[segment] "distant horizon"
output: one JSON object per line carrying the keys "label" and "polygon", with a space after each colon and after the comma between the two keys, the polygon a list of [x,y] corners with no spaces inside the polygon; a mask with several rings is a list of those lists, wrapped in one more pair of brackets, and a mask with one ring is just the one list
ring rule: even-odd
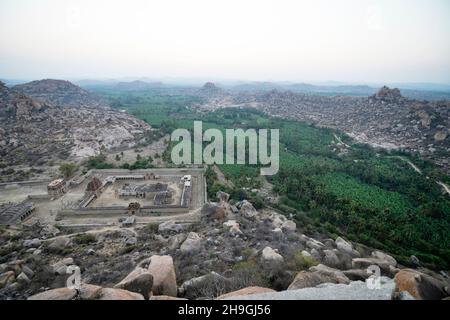
{"label": "distant horizon", "polygon": [[[200,86],[207,82],[212,82],[218,85],[222,84],[226,86],[236,86],[242,84],[250,84],[265,83],[291,85],[305,84],[306,85],[338,87],[339,86],[365,86],[375,88],[386,86],[415,86],[413,90],[436,91],[442,90],[446,91],[450,91],[450,83],[428,82],[421,81],[417,82],[369,82],[365,81],[357,82],[352,82],[336,80],[320,81],[296,80],[273,80],[261,79],[217,78],[189,77],[152,77],[148,76],[136,77],[127,76],[121,77],[70,77],[52,78],[48,77],[36,78],[9,78],[0,76],[0,81],[12,85],[43,80],[63,80],[75,83],[86,82],[93,82],[114,83],[140,81],[149,83],[156,82],[160,82],[166,85],[185,85]],[[426,86],[445,87],[443,88],[426,88]]]}

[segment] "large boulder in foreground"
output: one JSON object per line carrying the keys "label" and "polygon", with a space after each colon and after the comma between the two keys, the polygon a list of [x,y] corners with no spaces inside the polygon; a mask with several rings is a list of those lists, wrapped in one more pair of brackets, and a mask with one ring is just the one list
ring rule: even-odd
{"label": "large boulder in foreground", "polygon": [[56,288],[58,289],[53,289],[39,293],[29,297],[28,300],[71,300],[75,298],[78,292],[74,289],[66,288]]}
{"label": "large boulder in foreground", "polygon": [[221,220],[225,219],[227,215],[226,210],[223,206],[219,205],[216,203],[208,203],[204,204],[201,210],[201,216],[209,220]]}
{"label": "large boulder in foreground", "polygon": [[391,300],[395,285],[393,280],[382,276],[380,289],[375,290],[368,288],[365,282],[361,281],[355,281],[348,284],[340,284],[326,283],[319,286],[293,290],[289,290],[278,292],[273,292],[263,293],[241,296],[233,296],[225,298],[227,300]]}
{"label": "large boulder in foreground", "polygon": [[103,288],[98,299],[99,300],[144,300],[144,298],[141,294],[121,289],[113,288]]}
{"label": "large boulder in foreground", "polygon": [[291,284],[289,285],[288,290],[293,290],[311,287],[315,287],[321,284],[326,283],[344,284],[348,284],[351,282],[348,278],[342,271],[325,266],[325,265],[320,264],[317,266],[312,267],[307,271],[302,271],[298,273]]}
{"label": "large boulder in foreground", "polygon": [[97,300],[142,300],[144,299],[142,295],[137,293],[121,289],[113,288],[103,288],[98,286],[87,284],[82,284],[79,291],[75,289],[67,288],[61,288],[53,289],[36,294],[28,298],[28,300]]}
{"label": "large boulder in foreground", "polygon": [[186,298],[191,299],[195,299],[198,294],[198,289],[206,286],[210,284],[214,283],[218,285],[224,284],[224,285],[230,281],[229,279],[213,271],[205,275],[190,279],[184,282],[180,287],[178,291],[180,295]]}
{"label": "large boulder in foreground", "polygon": [[164,256],[155,255],[151,257],[150,262],[148,269],[149,273],[153,276],[153,283],[152,290],[154,295],[166,295],[176,297],[177,295],[176,273],[175,272],[173,260],[171,256],[166,255]]}
{"label": "large boulder in foreground", "polygon": [[450,295],[449,286],[450,284],[440,280],[416,270],[410,269],[401,269],[395,276],[396,292],[406,291],[414,297],[414,298],[424,300],[433,300],[442,299]]}
{"label": "large boulder in foreground", "polygon": [[58,253],[65,249],[66,248],[71,245],[71,240],[70,238],[65,236],[61,236],[61,237],[56,238],[50,242],[47,246],[47,250],[53,253]]}
{"label": "large boulder in foreground", "polygon": [[247,218],[252,218],[258,215],[258,213],[257,211],[249,201],[245,200],[244,200],[238,204],[239,212],[239,214]]}
{"label": "large boulder in foreground", "polygon": [[338,237],[335,241],[335,242],[337,249],[350,255],[354,257],[358,257],[360,256],[359,252],[354,249],[352,244],[349,242],[340,237]]}
{"label": "large boulder in foreground", "polygon": [[186,239],[182,244],[180,248],[181,252],[186,253],[193,253],[199,251],[201,247],[201,238],[198,234],[194,232],[190,232],[187,237]]}
{"label": "large boulder in foreground", "polygon": [[377,250],[372,252],[372,257],[379,259],[386,262],[390,265],[394,267],[398,266],[397,265],[397,261],[391,256],[381,251]]}
{"label": "large boulder in foreground", "polygon": [[151,273],[146,269],[138,267],[125,277],[124,279],[114,286],[114,288],[124,289],[130,291],[138,293],[143,295],[145,299],[149,299],[151,295],[153,284],[153,277]]}
{"label": "large boulder in foreground", "polygon": [[150,297],[149,301],[150,300],[186,300],[188,299],[182,298],[177,298],[177,297],[162,295],[158,295],[160,296],[154,296]]}
{"label": "large boulder in foreground", "polygon": [[297,274],[298,275],[294,278],[293,282],[289,285],[288,290],[293,290],[311,287],[315,287],[321,284],[326,283],[340,283],[335,277],[328,275],[315,272],[302,271]]}
{"label": "large boulder in foreground", "polygon": [[95,300],[99,298],[101,294],[103,288],[99,286],[90,284],[82,284],[78,293],[78,294],[77,298],[83,300]]}
{"label": "large boulder in foreground", "polygon": [[284,258],[272,248],[267,246],[262,250],[262,254],[261,257],[264,262],[271,263],[282,263],[284,260]]}
{"label": "large boulder in foreground", "polygon": [[158,225],[158,232],[161,233],[165,234],[166,233],[177,233],[182,231],[183,230],[183,226],[180,224],[175,223],[175,222],[171,220],[169,221],[164,222]]}
{"label": "large boulder in foreground", "polygon": [[235,291],[220,295],[220,296],[216,298],[219,300],[226,299],[232,297],[246,296],[248,295],[265,293],[276,292],[275,290],[267,288],[255,286],[251,286],[253,287],[248,287]]}
{"label": "large boulder in foreground", "polygon": [[373,265],[375,265],[379,267],[383,275],[392,276],[399,270],[395,267],[397,263],[396,263],[395,259],[387,255],[384,257],[381,255],[377,255],[369,258],[356,258],[352,259],[352,269],[366,269]]}

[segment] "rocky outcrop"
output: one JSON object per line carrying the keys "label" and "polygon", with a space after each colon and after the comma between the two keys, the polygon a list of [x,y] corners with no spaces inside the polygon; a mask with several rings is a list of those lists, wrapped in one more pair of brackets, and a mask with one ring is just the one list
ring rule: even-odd
{"label": "rocky outcrop", "polygon": [[262,253],[261,257],[264,262],[269,263],[282,263],[284,260],[284,258],[278,253],[273,249],[270,247],[266,247],[262,250]]}
{"label": "rocky outcrop", "polygon": [[11,90],[2,83],[0,81],[0,118],[10,119],[14,119],[18,121],[29,121],[34,113],[37,113],[49,107],[49,105],[32,99],[24,94]]}
{"label": "rocky outcrop", "polygon": [[[381,281],[381,285],[379,289],[375,290],[370,289],[363,281],[354,281],[347,284],[342,284],[326,283],[316,287],[307,287],[300,289],[289,290],[278,292],[254,294],[243,296],[230,296],[225,298],[225,300],[308,300],[392,300],[395,284],[392,279],[382,277]],[[401,296],[405,299],[411,298],[407,295]]]}
{"label": "rocky outcrop", "polygon": [[[147,139],[148,133],[151,129],[148,124],[130,115],[108,108],[99,109],[97,104],[92,104],[89,98],[71,99],[73,92],[69,92],[67,97],[58,91],[57,86],[50,85],[41,90],[40,83],[29,83],[12,90],[0,84],[0,121],[1,125],[0,136],[0,154],[3,164],[10,165],[26,164],[43,165],[50,161],[71,159],[77,160],[100,154],[101,150],[134,145]],[[41,102],[18,91],[19,89],[24,92],[38,92],[37,96],[51,96],[50,90],[57,90],[52,97]],[[8,177],[2,177],[2,181],[8,181]],[[64,86],[68,85],[64,81]],[[36,85],[38,89],[33,89]]]}
{"label": "rocky outcrop", "polygon": [[351,282],[348,278],[342,271],[325,266],[320,264],[320,265],[310,268],[309,271],[302,271],[298,273],[291,284],[289,285],[288,290],[292,290],[317,286],[323,283],[338,283],[347,284]]}
{"label": "rocky outcrop", "polygon": [[160,295],[177,296],[177,291],[176,276],[172,257],[167,255],[163,256],[155,255],[150,258],[150,264],[148,268],[149,273],[153,276],[153,281],[152,292],[156,295]]}
{"label": "rocky outcrop", "polygon": [[428,275],[416,270],[410,269],[403,269],[398,272],[395,276],[396,290],[398,292],[406,291],[410,294],[416,299],[433,300],[442,299],[446,297],[450,296],[450,281],[445,282]]}
{"label": "rocky outcrop", "polygon": [[229,194],[222,191],[218,191],[216,194],[216,196],[219,200],[221,203],[225,203],[229,201],[230,196]]}
{"label": "rocky outcrop", "polygon": [[241,235],[242,233],[241,229],[240,231],[240,226],[238,222],[235,220],[229,220],[225,222],[224,221],[223,225],[226,229],[227,228],[231,235]]}
{"label": "rocky outcrop", "polygon": [[345,252],[351,255],[351,256],[358,257],[360,256],[359,252],[353,249],[353,245],[349,242],[340,237],[338,237],[335,241],[335,243],[337,247],[338,250]]}
{"label": "rocky outcrop", "polygon": [[100,286],[90,284],[86,284],[82,283],[80,289],[78,290],[78,294],[77,298],[81,300],[95,300],[99,298],[102,293],[102,287]]}
{"label": "rocky outcrop", "polygon": [[71,239],[68,237],[62,236],[55,239],[48,244],[47,247],[48,250],[55,253],[60,252],[71,245]]}
{"label": "rocky outcrop", "polygon": [[20,92],[36,100],[49,105],[79,108],[77,107],[103,108],[108,106],[107,102],[96,95],[75,85],[68,81],[60,80],[46,79],[44,80],[39,80],[17,85],[12,88],[15,91]]}
{"label": "rocky outcrop", "polygon": [[383,86],[373,97],[375,99],[380,100],[386,102],[397,102],[403,99],[399,89],[397,88],[391,89],[387,86]]}
{"label": "rocky outcrop", "polygon": [[204,204],[201,210],[201,216],[209,220],[222,220],[226,218],[226,211],[224,207],[216,203],[208,203]]}
{"label": "rocky outcrop", "polygon": [[237,204],[237,208],[239,209],[239,214],[247,218],[253,218],[258,215],[258,213],[251,203],[249,201],[245,200],[244,200]]}
{"label": "rocky outcrop", "polygon": [[5,287],[11,283],[15,280],[15,272],[13,271],[8,271],[1,274],[0,275],[0,289]]}
{"label": "rocky outcrop", "polygon": [[183,230],[183,226],[180,224],[178,224],[173,221],[167,221],[160,224],[159,224],[158,228],[158,232],[164,234],[177,233],[182,231]]}
{"label": "rocky outcrop", "polygon": [[207,274],[185,281],[180,287],[178,291],[179,295],[190,299],[196,296],[197,292],[197,288],[201,288],[202,286],[206,286],[211,283],[229,283],[230,280],[223,276],[213,271]]}
{"label": "rocky outcrop", "polygon": [[[422,101],[403,98],[398,89],[383,87],[374,95],[367,97],[333,96],[314,95],[289,91],[274,90],[263,92],[231,95],[235,103],[259,109],[269,115],[316,124],[320,126],[336,128],[340,129],[359,142],[369,144],[376,148],[393,149],[401,149],[416,153],[432,161],[448,172],[450,172],[450,162],[447,157],[450,146],[449,132],[450,122],[450,104],[449,100],[433,101]],[[230,104],[224,97],[222,104],[214,103],[213,98],[201,107],[209,110],[226,107]],[[345,151],[345,145],[336,140],[334,151],[339,154]]]}
{"label": "rocky outcrop", "polygon": [[233,297],[237,298],[237,297],[266,293],[271,293],[276,292],[275,290],[267,288],[255,286],[251,286],[253,287],[248,287],[235,291],[224,294],[217,297],[217,300],[222,300],[227,299]]}
{"label": "rocky outcrop", "polygon": [[59,289],[54,289],[42,292],[32,296],[27,299],[29,300],[71,300],[75,298],[78,292],[74,289],[68,288],[57,288]]}
{"label": "rocky outcrop", "polygon": [[394,267],[398,266],[397,265],[397,261],[391,256],[381,251],[376,250],[374,251],[373,251],[371,255],[375,258],[386,262],[390,265]]}
{"label": "rocky outcrop", "polygon": [[200,250],[201,246],[201,238],[198,234],[194,232],[190,232],[187,237],[185,241],[182,244],[180,248],[181,252],[186,253],[194,253]]}
{"label": "rocky outcrop", "polygon": [[53,289],[39,293],[29,297],[28,300],[144,300],[143,296],[137,293],[121,289],[111,288],[102,288],[98,286],[83,284],[79,291],[75,289],[69,288],[61,288]]}
{"label": "rocky outcrop", "polygon": [[121,289],[109,288],[103,288],[99,296],[98,300],[144,300],[144,297],[140,294]]}
{"label": "rocky outcrop", "polygon": [[367,272],[367,270],[357,269],[351,269],[347,270],[344,270],[343,273],[346,277],[353,281],[359,281],[357,280],[364,281],[371,276],[371,273]]}
{"label": "rocky outcrop", "polygon": [[130,291],[138,293],[143,295],[145,299],[149,299],[151,295],[153,284],[153,277],[151,273],[147,270],[143,268],[138,267],[125,277],[124,279],[114,286],[114,288],[124,289]]}
{"label": "rocky outcrop", "polygon": [[372,253],[372,257],[364,258],[354,258],[352,261],[352,268],[357,269],[366,269],[373,265],[375,265],[380,268],[383,275],[392,276],[398,271],[396,268],[397,263],[394,258],[380,251],[376,251]]}
{"label": "rocky outcrop", "polygon": [[154,296],[150,297],[149,301],[150,300],[172,300],[170,301],[175,300],[187,300],[187,299],[164,295],[157,295],[159,296]]}
{"label": "rocky outcrop", "polygon": [[209,97],[213,97],[218,95],[222,93],[222,89],[221,89],[218,87],[212,82],[206,82],[203,86],[199,91],[199,94],[202,96]]}

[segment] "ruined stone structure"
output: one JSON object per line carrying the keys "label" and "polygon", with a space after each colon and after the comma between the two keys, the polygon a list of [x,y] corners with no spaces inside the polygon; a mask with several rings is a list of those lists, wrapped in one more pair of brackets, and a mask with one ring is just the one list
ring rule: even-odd
{"label": "ruined stone structure", "polygon": [[47,187],[47,191],[50,198],[57,198],[61,196],[67,192],[64,179],[56,179],[49,183]]}
{"label": "ruined stone structure", "polygon": [[[165,220],[176,214],[181,216],[201,207],[206,199],[206,185],[204,177],[204,168],[196,169],[160,168],[149,170],[136,170],[132,172],[124,169],[115,169],[91,170],[87,176],[83,188],[75,191],[86,191],[82,198],[70,207],[66,207],[58,211],[57,216],[58,221],[67,226],[74,224],[78,226],[85,223],[92,224],[104,224],[117,223],[117,218],[123,218],[125,214],[139,219],[140,223],[149,219]],[[96,189],[100,184],[94,180],[95,176],[102,184],[101,188]],[[196,217],[188,215],[186,219],[196,219]],[[96,192],[86,192],[95,188]],[[121,225],[124,220],[120,220]]]}
{"label": "ruined stone structure", "polygon": [[141,207],[140,203],[136,202],[133,202],[128,205],[128,214],[135,215],[140,213]]}
{"label": "ruined stone structure", "polygon": [[25,202],[21,202],[23,203],[15,204],[11,203],[0,206],[0,224],[6,225],[10,225],[15,223],[19,221],[23,221],[35,211],[35,207],[33,203]]}
{"label": "ruined stone structure", "polygon": [[86,192],[90,192],[91,193],[95,192],[101,188],[103,184],[97,177],[94,177],[88,184],[86,190]]}
{"label": "ruined stone structure", "polygon": [[123,197],[129,197],[146,198],[150,193],[166,191],[167,189],[167,184],[157,183],[156,184],[142,185],[135,185],[125,184],[122,188],[118,190],[118,196]]}
{"label": "ruined stone structure", "polygon": [[157,192],[154,197],[154,205],[163,205],[170,204],[172,201],[172,192],[170,191],[160,191],[162,192]]}
{"label": "ruined stone structure", "polygon": [[154,180],[160,178],[157,176],[152,172],[150,173],[146,173],[144,177],[145,180]]}

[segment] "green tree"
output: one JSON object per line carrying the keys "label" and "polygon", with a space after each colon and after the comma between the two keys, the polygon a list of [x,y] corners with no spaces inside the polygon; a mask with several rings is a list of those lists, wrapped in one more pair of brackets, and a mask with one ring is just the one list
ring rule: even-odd
{"label": "green tree", "polygon": [[61,165],[60,164],[59,170],[64,177],[66,179],[67,179],[73,176],[78,168],[78,167],[76,164],[72,163],[65,163]]}

